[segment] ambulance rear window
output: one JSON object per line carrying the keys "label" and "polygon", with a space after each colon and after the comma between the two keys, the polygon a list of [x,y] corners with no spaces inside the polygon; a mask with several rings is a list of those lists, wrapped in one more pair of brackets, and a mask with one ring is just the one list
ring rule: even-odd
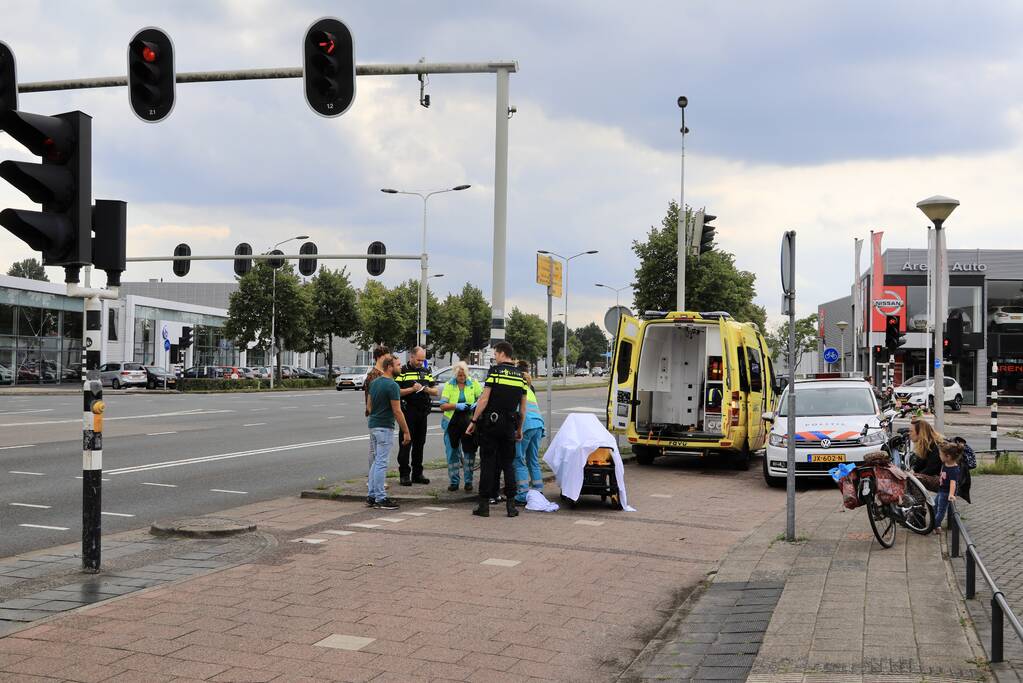
{"label": "ambulance rear window", "polygon": [[633,350],[633,343],[626,341],[622,341],[619,346],[616,370],[616,379],[618,384],[622,384],[627,381],[630,373],[631,363],[631,358]]}

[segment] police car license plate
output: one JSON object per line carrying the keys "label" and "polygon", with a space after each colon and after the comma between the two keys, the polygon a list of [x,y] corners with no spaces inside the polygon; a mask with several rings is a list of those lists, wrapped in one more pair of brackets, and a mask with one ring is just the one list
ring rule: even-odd
{"label": "police car license plate", "polygon": [[829,463],[833,462],[836,463],[840,463],[845,462],[845,455],[837,453],[831,453],[827,454],[810,454],[810,462]]}

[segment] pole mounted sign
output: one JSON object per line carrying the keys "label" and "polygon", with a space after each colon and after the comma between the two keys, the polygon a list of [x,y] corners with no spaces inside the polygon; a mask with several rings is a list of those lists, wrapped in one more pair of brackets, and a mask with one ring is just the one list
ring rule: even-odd
{"label": "pole mounted sign", "polygon": [[827,347],[824,352],[823,357],[826,363],[832,364],[838,362],[840,358],[840,355],[838,350],[832,347]]}
{"label": "pole mounted sign", "polygon": [[551,296],[559,298],[562,296],[562,280],[563,266],[560,260],[556,260],[550,256],[539,254],[537,256],[537,267],[536,280],[537,284],[549,287],[551,288]]}

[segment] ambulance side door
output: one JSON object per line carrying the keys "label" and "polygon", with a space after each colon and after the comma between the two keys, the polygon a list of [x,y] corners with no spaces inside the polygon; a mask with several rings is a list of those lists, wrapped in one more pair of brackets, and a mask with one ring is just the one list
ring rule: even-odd
{"label": "ambulance side door", "polygon": [[638,370],[641,330],[641,322],[632,316],[624,315],[620,319],[615,342],[614,353],[611,361],[606,418],[607,428],[611,431],[626,432],[635,412],[635,387]]}

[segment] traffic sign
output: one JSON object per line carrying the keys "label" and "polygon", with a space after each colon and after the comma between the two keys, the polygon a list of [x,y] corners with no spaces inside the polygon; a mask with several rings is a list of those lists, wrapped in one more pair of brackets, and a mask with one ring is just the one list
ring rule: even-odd
{"label": "traffic sign", "polygon": [[164,339],[163,346],[165,351],[169,351],[171,346],[171,344],[169,340],[168,339]]}
{"label": "traffic sign", "polygon": [[938,369],[942,367],[942,360],[937,358],[934,361],[934,369]]}
{"label": "traffic sign", "polygon": [[781,274],[781,281],[783,292],[786,296],[790,296],[794,293],[793,272],[793,265],[795,242],[795,231],[787,231],[784,235],[782,242],[780,266]]}
{"label": "traffic sign", "polygon": [[541,285],[551,287],[551,296],[560,298],[562,295],[562,263],[551,256],[541,254],[537,254],[536,282]]}
{"label": "traffic sign", "polygon": [[824,355],[823,355],[825,362],[830,363],[835,363],[839,361],[840,355],[838,350],[832,347],[825,348]]}

